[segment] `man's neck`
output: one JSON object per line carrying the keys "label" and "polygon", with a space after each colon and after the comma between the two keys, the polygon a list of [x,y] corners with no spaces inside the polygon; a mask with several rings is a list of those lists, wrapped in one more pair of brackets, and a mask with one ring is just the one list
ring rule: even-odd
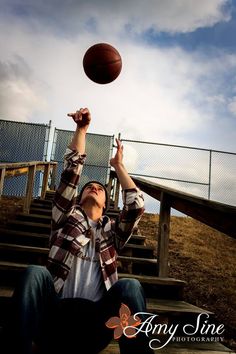
{"label": "man's neck", "polygon": [[92,206],[92,208],[90,204],[90,206],[84,205],[83,204],[82,208],[86,214],[88,218],[92,220],[97,222],[98,221],[99,221],[103,213],[103,210],[100,210],[102,209],[96,206]]}

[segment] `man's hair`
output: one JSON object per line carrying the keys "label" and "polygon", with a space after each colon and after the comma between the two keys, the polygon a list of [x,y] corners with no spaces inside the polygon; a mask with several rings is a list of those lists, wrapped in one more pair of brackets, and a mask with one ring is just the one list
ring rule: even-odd
{"label": "man's hair", "polygon": [[101,182],[94,180],[87,182],[82,188],[77,198],[77,202],[79,205],[82,197],[83,192],[88,185],[95,183],[99,185],[104,189],[105,193],[105,208],[103,210],[103,215],[107,209],[108,205],[108,192],[106,187]]}

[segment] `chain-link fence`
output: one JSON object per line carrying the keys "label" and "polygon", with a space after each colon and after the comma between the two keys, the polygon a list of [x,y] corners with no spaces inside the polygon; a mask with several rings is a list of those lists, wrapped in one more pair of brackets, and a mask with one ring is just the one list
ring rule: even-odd
{"label": "chain-link fence", "polygon": [[[178,145],[165,144],[122,139],[124,145],[125,157],[125,162],[129,173],[134,176],[144,178],[159,184],[198,196],[233,205],[236,205],[236,181],[235,177],[236,169],[236,153],[225,152]],[[150,200],[149,207],[156,210],[157,206],[154,202]]]}
{"label": "chain-link fence", "polygon": [[[32,161],[45,161],[47,153],[48,144],[50,128],[50,125],[30,123],[25,123],[6,120],[0,120],[0,163],[8,163]],[[27,177],[26,175],[22,175],[13,178],[5,179],[3,194],[6,195],[23,196],[25,192]],[[38,197],[42,176],[42,172],[36,172],[33,195]]]}
{"label": "chain-link fence", "polygon": [[[80,184],[81,187],[86,183],[91,180],[96,180],[104,184],[108,183],[110,168],[109,161],[111,157],[113,148],[114,136],[103,135],[99,134],[94,134],[88,133],[86,136],[86,155],[87,153],[86,161],[83,168],[83,172],[81,177]],[[63,157],[65,153],[67,147],[72,138],[74,132],[66,130],[55,129],[52,151],[51,160],[58,162],[58,171],[56,179],[56,185],[58,185],[61,173],[63,169]]]}
{"label": "chain-link fence", "polygon": [[[122,139],[124,146],[124,161],[130,175],[142,177],[156,183],[201,197],[207,198],[231,205],[236,205],[236,153],[202,149],[192,147]],[[5,163],[29,161],[35,160],[44,162],[51,152],[47,152],[50,129],[49,125],[0,120],[0,162]],[[110,168],[109,161],[113,152],[114,136],[87,133],[86,146],[87,157],[81,180],[81,187],[89,180],[94,179],[106,184],[109,178]],[[73,136],[73,131],[55,129],[51,154],[51,160],[58,162],[58,171],[56,181],[57,186],[63,167],[63,157],[66,149]],[[19,176],[12,179],[5,179],[3,194],[19,196],[24,195],[26,184],[26,176]],[[39,195],[41,180],[41,173],[37,172],[35,181],[34,196]],[[150,198],[147,211],[159,211],[158,203]]]}

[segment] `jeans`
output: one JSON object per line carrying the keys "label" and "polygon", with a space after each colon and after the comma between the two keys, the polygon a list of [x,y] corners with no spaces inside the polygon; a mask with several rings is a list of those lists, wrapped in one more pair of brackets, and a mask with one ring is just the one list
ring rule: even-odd
{"label": "jeans", "polygon": [[[132,314],[146,311],[146,306],[144,293],[141,284],[136,279],[120,279],[108,290],[103,298],[96,302],[79,298],[71,298],[61,299],[55,292],[52,276],[45,267],[32,265],[27,268],[23,273],[13,295],[13,314],[7,337],[7,347],[10,352],[16,352],[20,354],[32,354],[32,342],[36,343],[42,354],[67,353],[74,352],[80,354],[83,347],[91,354],[98,353],[107,346],[113,337],[114,329],[107,328],[105,324],[110,318],[115,316],[119,317],[119,310],[122,303],[126,304],[129,308]],[[120,354],[148,354],[154,352],[149,348],[148,339],[143,334],[139,333],[136,338],[127,338],[124,334],[119,338]]]}

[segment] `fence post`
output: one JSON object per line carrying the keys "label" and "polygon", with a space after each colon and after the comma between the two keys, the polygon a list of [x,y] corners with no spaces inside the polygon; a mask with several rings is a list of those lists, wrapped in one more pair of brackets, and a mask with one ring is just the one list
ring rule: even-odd
{"label": "fence post", "polygon": [[[107,186],[107,190],[109,198],[108,202],[107,209],[110,209],[111,205],[111,200],[112,194],[111,196],[112,190],[112,182],[113,180],[111,176],[111,172],[110,174]],[[113,202],[112,205],[113,207]]]}
{"label": "fence post", "polygon": [[34,182],[36,169],[36,165],[31,165],[33,166],[29,166],[28,170],[28,174],[26,192],[25,199],[23,209],[24,212],[28,214],[29,212],[31,202],[33,193]]}
{"label": "fence post", "polygon": [[53,163],[55,164],[52,164],[52,173],[51,177],[50,188],[51,190],[55,190],[56,181],[57,169],[57,165],[58,167],[57,163]]}
{"label": "fence post", "polygon": [[44,165],[44,172],[42,185],[41,198],[44,199],[45,199],[47,189],[48,185],[48,181],[50,172],[50,163],[46,163],[48,164]]}
{"label": "fence post", "polygon": [[1,198],[3,190],[4,182],[5,174],[6,170],[5,168],[1,168],[0,171],[0,198]]}
{"label": "fence post", "polygon": [[161,192],[160,207],[159,225],[158,232],[158,252],[157,250],[158,258],[158,276],[161,277],[168,277],[169,271],[168,267],[169,249],[169,245],[170,223],[170,214],[171,208],[166,195],[164,192]]}
{"label": "fence post", "polygon": [[209,150],[209,174],[208,189],[208,199],[210,199],[211,195],[211,177],[212,161],[212,150]]}
{"label": "fence post", "polygon": [[115,193],[114,208],[115,210],[118,209],[119,199],[120,185],[120,183],[117,177],[116,179]]}

